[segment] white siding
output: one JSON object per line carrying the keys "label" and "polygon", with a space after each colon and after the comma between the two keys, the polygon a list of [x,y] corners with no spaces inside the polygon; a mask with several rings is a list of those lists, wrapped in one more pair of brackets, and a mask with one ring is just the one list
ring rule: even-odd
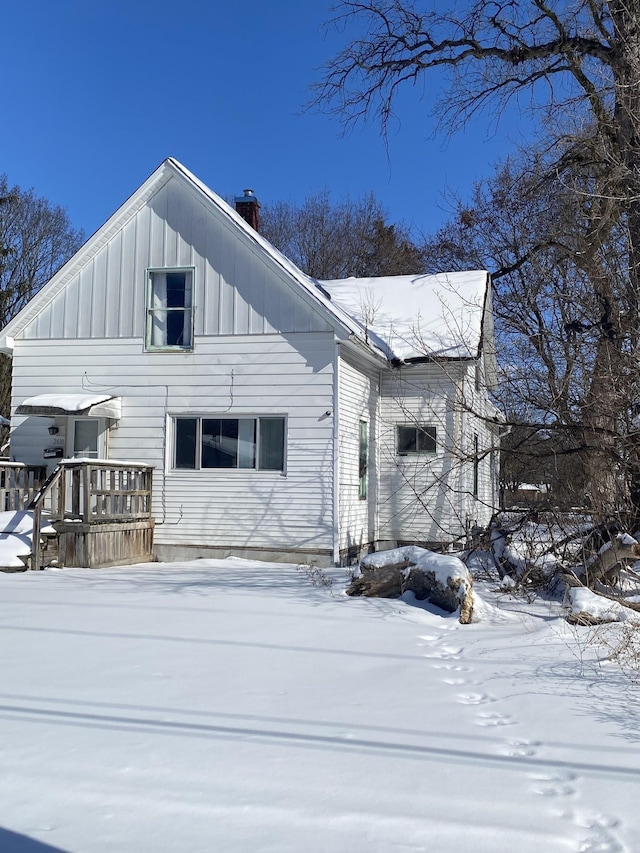
{"label": "white siding", "polygon": [[92,258],[27,326],[21,336],[30,339],[124,339],[144,336],[146,273],[148,268],[195,266],[195,336],[234,335],[330,331],[330,327],[320,308],[311,305],[309,300],[250,238],[215,209],[205,205],[194,190],[177,177],[173,177],[97,251]]}
{"label": "white siding", "polygon": [[[381,402],[380,451],[379,538],[383,540],[446,542],[464,538],[474,524],[486,525],[498,505],[497,474],[497,441],[495,428],[486,425],[487,399],[484,384],[476,391],[475,364],[462,362],[409,365],[383,373]],[[399,424],[436,426],[438,450],[434,455],[423,454],[399,456],[396,445],[396,429]],[[474,464],[476,435],[479,449],[477,494],[474,494]]]}
{"label": "white siding", "polygon": [[[26,309],[14,345],[13,409],[27,397],[47,392],[107,391],[123,398],[123,418],[107,437],[110,458],[147,462],[155,466],[156,542],[163,544],[333,552],[336,543],[343,552],[380,539],[439,541],[460,537],[471,522],[484,520],[493,497],[485,475],[491,463],[482,460],[480,495],[471,496],[473,436],[478,433],[481,449],[488,445],[490,430],[459,403],[465,366],[413,365],[398,372],[384,367],[381,384],[378,368],[346,345],[339,362],[338,400],[336,396],[334,320],[264,248],[175,172],[162,183],[152,183],[102,229],[57,281]],[[243,416],[280,415],[287,418],[286,472],[212,471],[171,471],[171,417],[179,414]],[[147,272],[149,268],[194,267],[194,352],[144,352]],[[56,443],[46,432],[47,418],[14,419],[11,452],[15,459],[41,464],[43,449]],[[396,451],[396,425],[402,422],[437,426],[440,447],[434,456],[399,457]],[[369,424],[369,499],[358,498],[359,421]],[[334,417],[339,422],[338,448],[334,440]],[[476,393],[469,376],[463,393]]]}
{"label": "white siding", "polygon": [[[462,386],[463,392],[461,407],[464,413],[464,423],[463,448],[469,460],[465,466],[464,476],[465,512],[469,527],[476,526],[486,527],[499,504],[498,474],[499,470],[499,442],[496,425],[491,425],[487,419],[488,411],[486,387],[484,381],[484,372],[480,360],[480,370],[477,376],[475,368],[469,367]],[[476,453],[475,439],[477,436],[477,493],[474,494],[474,469]],[[479,387],[475,387],[479,380]]]}
{"label": "white siding", "polygon": [[[156,518],[155,541],[159,544],[193,544],[226,547],[331,550],[333,546],[333,420],[322,416],[333,407],[333,369],[335,346],[333,334],[309,333],[288,335],[200,337],[195,353],[144,353],[140,339],[95,340],[17,341],[14,355],[13,408],[32,394],[105,391],[122,397],[122,419],[109,435],[109,457],[154,464],[154,514]],[[183,414],[272,415],[287,416],[286,473],[250,471],[173,471],[166,465],[165,430],[169,415]],[[42,450],[52,442],[46,431],[49,419],[34,417],[14,420],[11,449],[13,457],[42,465]]]}
{"label": "white siding", "polygon": [[[375,508],[377,485],[376,443],[377,419],[377,389],[380,372],[357,364],[343,356],[339,361],[339,486],[338,506],[339,546],[341,550],[359,548],[375,540]],[[361,420],[367,422],[369,443],[369,461],[367,499],[359,498],[359,441]]]}
{"label": "white siding", "polygon": [[[386,540],[444,542],[464,536],[466,503],[461,492],[461,473],[464,469],[458,451],[463,427],[461,413],[456,405],[460,369],[453,361],[443,368],[437,365],[415,365],[385,372],[382,382],[379,445],[380,468],[379,519],[379,539]],[[396,444],[396,429],[398,424],[436,426],[438,448],[434,455],[425,454],[398,456]]]}

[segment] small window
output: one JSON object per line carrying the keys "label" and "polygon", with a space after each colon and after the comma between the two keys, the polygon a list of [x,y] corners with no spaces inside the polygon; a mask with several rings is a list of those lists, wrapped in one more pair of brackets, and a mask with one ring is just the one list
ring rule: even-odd
{"label": "small window", "polygon": [[416,454],[436,454],[436,427],[423,425],[413,426],[405,426],[399,425],[397,428],[397,451],[399,455]]}
{"label": "small window", "polygon": [[259,433],[259,449],[258,468],[261,470],[284,471],[285,424],[285,419],[281,417],[266,418],[258,419]]}
{"label": "small window", "polygon": [[193,269],[149,270],[147,301],[146,348],[153,350],[157,349],[170,350],[191,350],[193,346],[193,283],[194,273]]}
{"label": "small window", "polygon": [[368,425],[366,421],[359,421],[359,499],[367,499],[368,463]]}
{"label": "small window", "polygon": [[195,470],[212,469],[236,469],[274,471],[284,471],[285,451],[285,417],[240,418],[177,417],[174,422],[174,468]]}
{"label": "small window", "polygon": [[100,431],[100,422],[96,419],[76,419],[74,423],[73,442],[73,456],[85,458],[98,458],[98,451]]}
{"label": "small window", "polygon": [[479,456],[479,439],[477,434],[474,434],[474,446],[473,469],[473,496],[477,497],[479,493],[479,465],[480,461]]}
{"label": "small window", "polygon": [[480,359],[477,359],[475,365],[475,387],[476,391],[480,391],[482,387],[483,376],[482,369],[482,364]]}

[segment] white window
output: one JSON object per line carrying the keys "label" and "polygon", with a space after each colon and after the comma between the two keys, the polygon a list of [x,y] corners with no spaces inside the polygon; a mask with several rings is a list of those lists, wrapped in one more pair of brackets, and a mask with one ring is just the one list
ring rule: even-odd
{"label": "white window", "polygon": [[106,436],[105,423],[104,419],[82,418],[69,419],[70,429],[68,430],[69,442],[67,449],[67,455],[78,458],[106,458]]}
{"label": "white window", "polygon": [[437,431],[435,426],[421,425],[397,425],[397,452],[399,455],[418,454],[435,454],[437,445],[436,438]]}
{"label": "white window", "polygon": [[175,417],[174,422],[174,444],[173,465],[174,469],[238,469],[284,472],[285,462],[285,417],[232,418],[206,417]]}
{"label": "white window", "polygon": [[148,270],[146,337],[146,348],[152,350],[191,350],[193,346],[193,292],[194,268]]}

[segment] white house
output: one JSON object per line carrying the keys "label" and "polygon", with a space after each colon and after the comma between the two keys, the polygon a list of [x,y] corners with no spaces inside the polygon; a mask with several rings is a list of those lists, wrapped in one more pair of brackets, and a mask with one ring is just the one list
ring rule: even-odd
{"label": "white house", "polygon": [[[486,272],[319,282],[310,279],[270,244],[242,217],[175,160],[168,158],[0,333],[0,350],[13,357],[11,459],[54,466],[58,457],[87,456],[153,464],[154,551],[161,557],[235,554],[275,559],[347,561],[363,551],[408,542],[440,544],[463,540],[473,525],[486,523],[497,504],[497,419],[487,396],[495,377],[490,280]],[[250,220],[258,202],[250,195],[239,200],[238,209]]]}

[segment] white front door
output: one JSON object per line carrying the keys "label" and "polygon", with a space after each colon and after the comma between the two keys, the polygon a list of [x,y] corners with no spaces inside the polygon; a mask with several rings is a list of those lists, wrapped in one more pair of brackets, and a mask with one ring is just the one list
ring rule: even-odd
{"label": "white front door", "polygon": [[67,456],[75,458],[106,458],[106,423],[104,418],[84,418],[70,418],[68,438]]}

